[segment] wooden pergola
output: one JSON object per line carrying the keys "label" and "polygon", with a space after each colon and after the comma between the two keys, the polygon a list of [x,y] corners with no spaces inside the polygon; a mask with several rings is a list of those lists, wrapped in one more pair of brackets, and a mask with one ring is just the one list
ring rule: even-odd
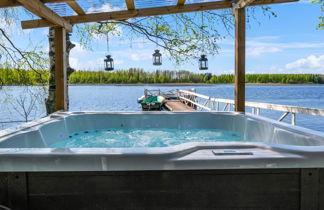
{"label": "wooden pergola", "polygon": [[[246,7],[299,1],[297,0],[238,0],[230,1],[226,0],[218,1],[212,0],[208,1],[202,0],[195,0],[194,3],[189,3],[184,0],[174,0],[174,5],[160,6],[150,5],[149,7],[145,6],[141,7],[141,3],[146,0],[125,0],[126,8],[124,10],[107,12],[93,13],[87,13],[83,7],[79,3],[85,0],[0,0],[0,8],[14,7],[21,6],[28,10],[41,19],[22,21],[21,24],[23,29],[28,29],[44,27],[55,27],[55,68],[56,88],[55,92],[56,102],[56,110],[67,110],[67,100],[66,91],[67,87],[66,64],[66,32],[72,32],[72,26],[75,24],[113,20],[124,20],[132,18],[151,16],[164,15],[222,9],[233,9],[233,13],[235,17],[235,111],[241,112],[245,112],[245,55]],[[75,15],[67,16],[61,16],[51,9],[50,5],[66,3],[75,13]],[[160,4],[166,1],[155,1]]]}

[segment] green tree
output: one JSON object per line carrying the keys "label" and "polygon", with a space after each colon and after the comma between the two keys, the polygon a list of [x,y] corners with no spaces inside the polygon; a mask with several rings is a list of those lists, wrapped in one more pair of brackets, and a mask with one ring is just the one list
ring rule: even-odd
{"label": "green tree", "polygon": [[[225,9],[223,10],[209,11],[168,15],[151,17],[137,18],[119,21],[109,21],[98,23],[75,25],[75,33],[79,38],[81,44],[85,47],[91,49],[91,43],[93,38],[100,36],[112,35],[117,36],[123,36],[123,39],[132,40],[144,39],[156,44],[158,48],[162,48],[169,55],[168,58],[172,60],[176,64],[186,61],[190,58],[197,58],[203,52],[209,55],[214,55],[218,53],[219,49],[218,42],[227,36],[233,33],[234,21],[232,9]],[[271,17],[275,15],[268,6],[262,6],[258,7],[251,7],[247,8],[247,23],[250,23],[252,19],[256,19],[257,14],[264,15]]]}
{"label": "green tree", "polygon": [[312,0],[312,3],[315,3],[320,5],[321,15],[319,18],[319,23],[317,27],[318,29],[322,29],[323,31],[324,27],[324,0]]}

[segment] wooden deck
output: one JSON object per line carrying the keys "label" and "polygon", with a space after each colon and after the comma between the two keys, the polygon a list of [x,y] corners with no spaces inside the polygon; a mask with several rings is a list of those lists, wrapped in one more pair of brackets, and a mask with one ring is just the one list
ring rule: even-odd
{"label": "wooden deck", "polygon": [[58,172],[0,172],[0,204],[7,206],[13,210],[88,210],[121,209],[127,210],[140,209],[160,210],[164,209],[181,210],[185,209],[216,210],[248,210],[315,210],[323,209],[324,203],[324,168],[273,169],[246,169],[224,170],[217,169],[207,170],[135,171]]}
{"label": "wooden deck", "polygon": [[183,103],[179,100],[166,100],[165,104],[163,105],[170,111],[175,111],[173,112],[182,111],[196,111],[193,108]]}

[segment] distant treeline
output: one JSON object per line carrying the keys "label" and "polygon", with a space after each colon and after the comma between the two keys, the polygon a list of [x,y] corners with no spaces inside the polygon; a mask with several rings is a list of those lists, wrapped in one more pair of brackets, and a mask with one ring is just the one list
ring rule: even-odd
{"label": "distant treeline", "polygon": [[22,70],[12,69],[2,68],[4,69],[0,69],[0,86],[3,85],[41,85],[48,84],[49,76],[49,71],[41,70]]}
{"label": "distant treeline", "polygon": [[[69,81],[70,84],[143,84],[166,83],[195,83],[218,84],[234,83],[234,75],[230,74],[226,74],[217,76],[210,73],[195,73],[187,71],[178,71],[158,70],[151,72],[147,72],[141,69],[136,69],[132,68],[128,70],[119,70],[111,72],[95,71],[77,71],[71,74]],[[294,84],[324,84],[324,75],[316,74],[246,74],[246,83],[271,83]],[[44,81],[48,81],[49,75],[49,71],[41,71],[41,72],[18,70],[0,69],[0,84],[9,85],[37,85],[44,84]]]}

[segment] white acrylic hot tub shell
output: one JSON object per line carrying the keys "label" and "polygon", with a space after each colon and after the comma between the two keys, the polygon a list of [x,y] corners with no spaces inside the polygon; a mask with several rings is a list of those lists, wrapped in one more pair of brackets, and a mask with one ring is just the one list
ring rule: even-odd
{"label": "white acrylic hot tub shell", "polygon": [[[199,169],[224,169],[247,168],[307,168],[324,166],[324,137],[323,133],[281,123],[265,118],[244,114],[229,112],[98,112],[59,112],[45,118],[26,124],[17,130],[10,130],[0,131],[0,171],[109,171],[146,170],[176,170]],[[257,142],[221,142],[189,143],[163,148],[47,148],[51,144],[64,139],[71,133],[80,131],[100,129],[105,128],[175,128],[179,129],[202,128],[213,128],[229,130],[244,133],[245,138]]]}

